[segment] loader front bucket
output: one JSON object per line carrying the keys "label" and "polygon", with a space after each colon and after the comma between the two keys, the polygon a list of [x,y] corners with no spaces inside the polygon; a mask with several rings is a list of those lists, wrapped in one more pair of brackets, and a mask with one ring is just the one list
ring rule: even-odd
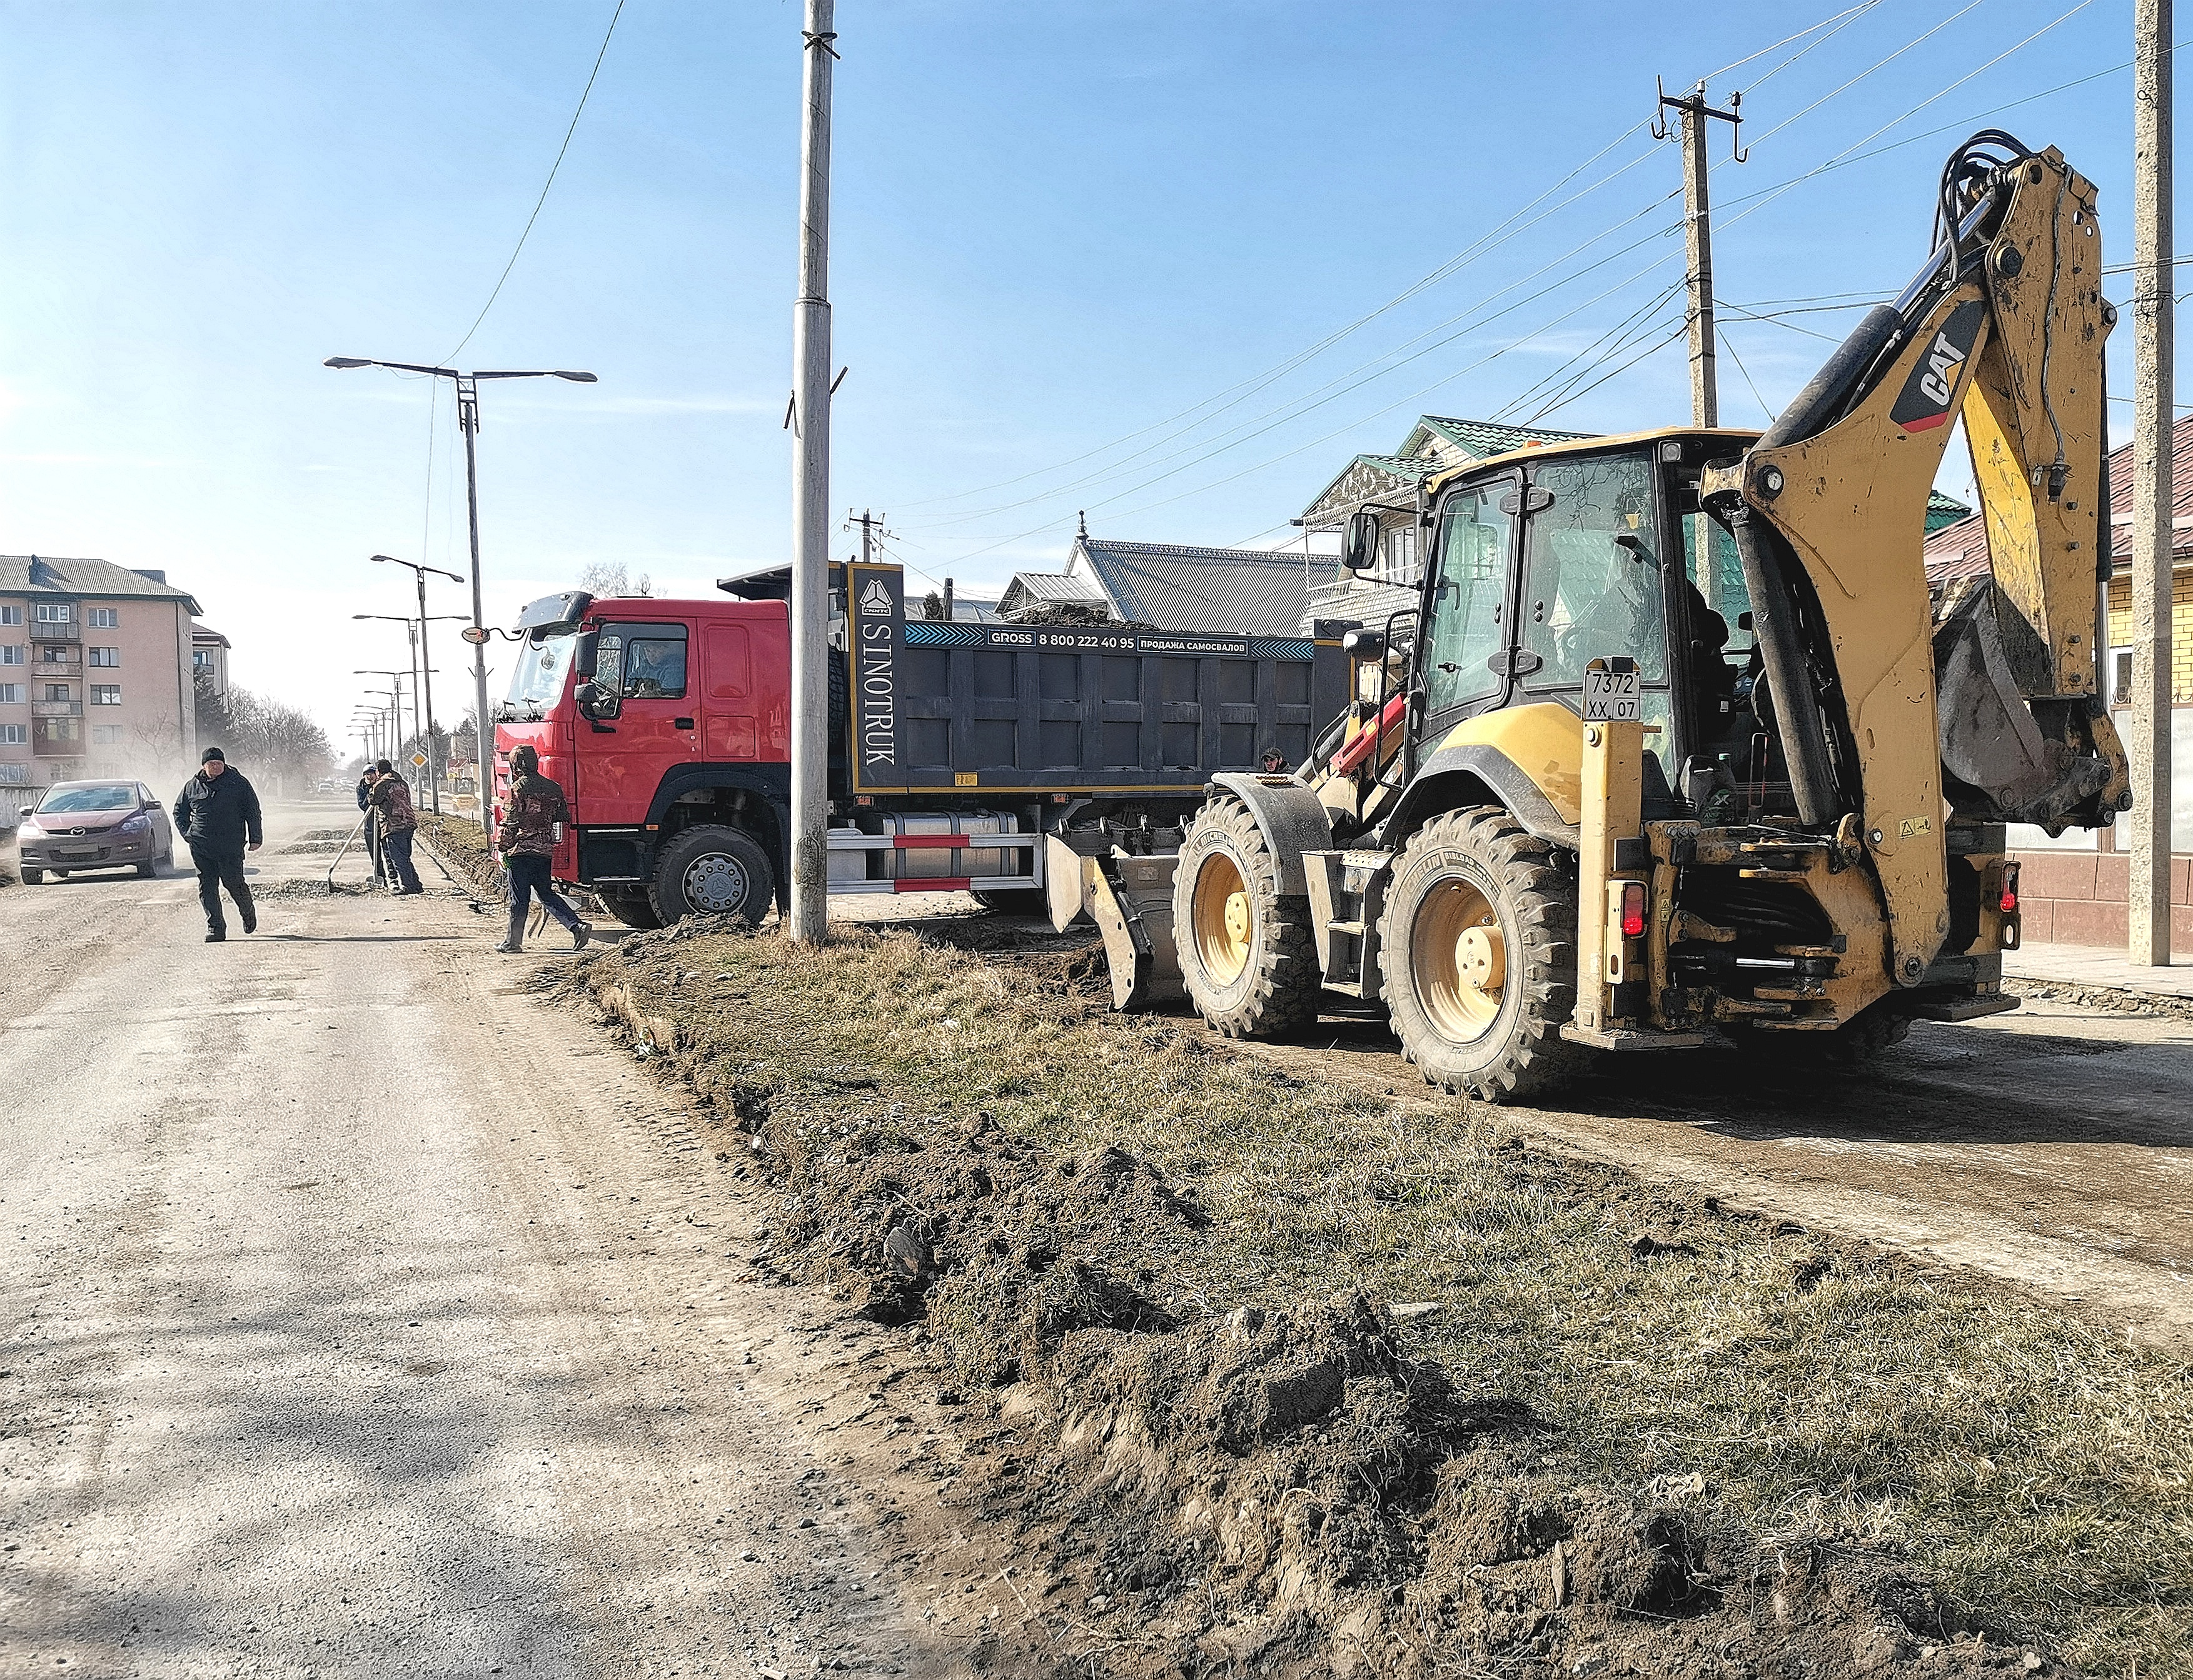
{"label": "loader front bucket", "polygon": [[1116,1010],[1138,1010],[1186,995],[1173,937],[1172,892],[1177,854],[1135,855],[1116,851],[1093,856],[1075,853],[1054,836],[1047,847],[1046,882],[1052,923],[1062,931],[1085,915],[1093,921],[1102,935]]}

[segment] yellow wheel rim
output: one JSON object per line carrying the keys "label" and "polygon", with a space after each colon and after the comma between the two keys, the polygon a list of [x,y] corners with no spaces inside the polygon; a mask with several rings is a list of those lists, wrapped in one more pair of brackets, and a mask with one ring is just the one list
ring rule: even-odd
{"label": "yellow wheel rim", "polygon": [[1237,980],[1247,967],[1253,942],[1253,907],[1245,880],[1234,859],[1221,851],[1208,854],[1199,869],[1193,894],[1193,936],[1200,965],[1213,981],[1223,986]]}
{"label": "yellow wheel rim", "polygon": [[1497,1017],[1504,997],[1507,964],[1504,941],[1492,902],[1467,877],[1454,877],[1435,884],[1419,906],[1411,931],[1411,960],[1418,996],[1433,1026],[1451,1043],[1465,1043],[1482,1037]]}

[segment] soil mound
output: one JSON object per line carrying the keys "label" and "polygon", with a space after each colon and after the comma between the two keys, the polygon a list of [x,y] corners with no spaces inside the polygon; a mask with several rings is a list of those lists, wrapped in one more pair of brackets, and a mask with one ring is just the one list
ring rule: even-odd
{"label": "soil mound", "polygon": [[[1559,1435],[1520,1398],[1463,1399],[1439,1366],[1410,1358],[1388,1310],[1352,1290],[1283,1311],[1217,1311],[1169,1285],[1174,1259],[1199,1240],[1205,1218],[1150,1165],[1116,1146],[1066,1160],[1008,1134],[992,1123],[915,1122],[898,1109],[803,1125],[768,1117],[766,1095],[747,1091],[737,1111],[786,1180],[782,1245],[884,1323],[923,1323],[970,1399],[988,1409],[999,1445],[959,1495],[1022,1532],[1055,1578],[1034,1614],[1056,1643],[1056,1674],[1138,1677],[1637,1673],[1674,1677],[2057,1672],[2045,1660],[1968,1633],[1953,1637],[1942,1606],[1884,1551],[1863,1543],[1780,1545],[1717,1524],[1703,1486],[1626,1491],[1581,1484],[1561,1471]],[[1474,1392],[1497,1391],[1498,1372],[1471,1373]]]}

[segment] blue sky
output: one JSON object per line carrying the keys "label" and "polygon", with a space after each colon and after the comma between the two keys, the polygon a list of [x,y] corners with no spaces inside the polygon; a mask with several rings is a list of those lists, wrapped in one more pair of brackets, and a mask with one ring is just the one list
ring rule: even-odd
{"label": "blue sky", "polygon": [[[1682,267],[1676,151],[1645,133],[1657,72],[1675,89],[1742,60],[1710,91],[1743,90],[1750,161],[1715,170],[1717,287],[1735,356],[1721,359],[1724,419],[1748,425],[1795,391],[1854,315],[1827,307],[1897,290],[1922,260],[1941,158],[1980,118],[2064,151],[2099,185],[2109,262],[2129,260],[2130,72],[2128,0],[1885,0],[1786,43],[1844,8],[1835,0],[1715,8],[1239,0],[840,0],[833,280],[839,391],[833,502],[885,511],[901,559],[973,589],[1062,557],[1080,507],[1095,530],[1134,540],[1269,544],[1354,452],[1394,449],[1421,411],[1612,431],[1687,417],[1677,300]],[[342,720],[364,684],[350,670],[399,662],[402,631],[348,615],[405,610],[409,595],[375,551],[464,569],[461,463],[445,390],[380,372],[323,369],[330,353],[434,362],[458,346],[512,254],[598,50],[615,3],[0,3],[0,548],[166,568],[234,640],[237,679]],[[616,558],[679,593],[785,551],[799,70],[797,0],[628,0],[559,176],[507,285],[461,357],[466,366],[589,368],[601,382],[490,386],[480,442],[484,568],[493,617]],[[463,651],[450,637],[435,661],[453,698]],[[2129,325],[2113,344],[2115,389],[2128,391]],[[438,585],[434,610],[461,611],[464,591]]]}

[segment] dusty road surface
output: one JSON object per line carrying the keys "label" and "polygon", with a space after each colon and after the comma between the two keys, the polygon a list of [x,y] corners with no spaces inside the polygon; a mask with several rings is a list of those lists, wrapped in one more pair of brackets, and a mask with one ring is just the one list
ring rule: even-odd
{"label": "dusty road surface", "polygon": [[967,1672],[966,1643],[913,1600],[921,1513],[893,1510],[889,1466],[922,1455],[878,1446],[913,1421],[863,1403],[893,1376],[822,1300],[751,1277],[736,1170],[653,1080],[574,1014],[508,992],[535,959],[493,957],[494,928],[455,898],[281,897],[278,883],[326,865],[283,843],[355,815],[336,805],[275,810],[254,877],[269,894],[256,936],[205,946],[192,879],[94,877],[0,893],[0,1083],[9,1094],[0,1167],[0,1674],[400,1676]]}

